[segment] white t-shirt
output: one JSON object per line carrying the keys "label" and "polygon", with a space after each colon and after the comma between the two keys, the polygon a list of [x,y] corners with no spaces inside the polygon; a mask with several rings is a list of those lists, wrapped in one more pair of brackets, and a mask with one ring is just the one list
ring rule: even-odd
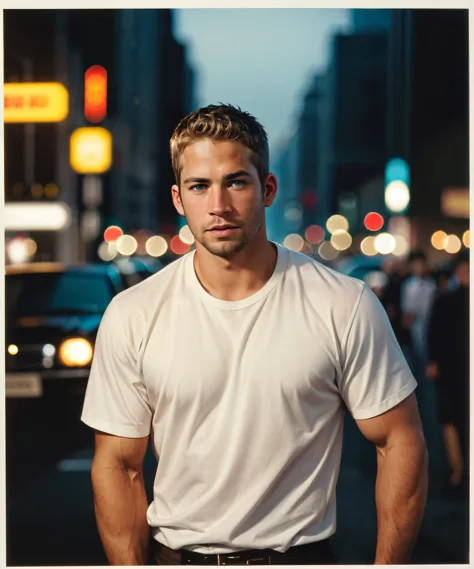
{"label": "white t-shirt", "polygon": [[186,548],[204,553],[224,553],[238,550],[271,548],[284,553],[289,547],[328,538],[336,529],[336,484],[339,473],[345,404],[356,420],[377,416],[398,404],[415,390],[416,383],[406,363],[381,304],[361,281],[346,277],[301,254],[278,246],[278,260],[273,276],[258,292],[240,301],[224,301],[211,296],[201,286],[194,272],[193,251],[143,282],[114,297],[100,325],[82,418],[90,427],[122,437],[143,437],[150,434],[159,462],[154,485],[154,499],[147,512],[153,538],[173,549]]}

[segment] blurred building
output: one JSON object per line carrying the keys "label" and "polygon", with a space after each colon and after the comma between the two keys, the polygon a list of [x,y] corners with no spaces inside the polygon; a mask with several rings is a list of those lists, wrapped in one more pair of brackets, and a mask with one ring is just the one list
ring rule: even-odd
{"label": "blurred building", "polygon": [[392,9],[350,9],[351,29],[353,33],[365,33],[385,31],[388,32],[391,26],[392,13]]}
{"label": "blurred building", "polygon": [[[421,247],[435,259],[446,258],[448,252],[435,250],[431,245],[431,236],[437,230],[456,235],[461,249],[461,239],[468,227],[469,208],[468,83],[468,14],[466,10],[358,10],[351,10],[352,25],[350,33],[335,35],[332,39],[327,71],[316,76],[301,101],[301,110],[293,130],[281,144],[275,157],[275,171],[279,176],[281,194],[269,216],[281,239],[293,231],[302,236],[310,223],[324,225],[329,216],[338,212],[348,218],[351,233],[361,236],[366,233],[363,223],[366,213],[377,212],[384,216],[383,231],[394,231],[397,226],[411,248]],[[398,210],[389,210],[385,202],[386,165],[396,157],[407,164],[409,197],[408,205]],[[306,202],[310,194],[317,199],[313,212]],[[296,211],[298,203],[304,206],[301,215]]]}
{"label": "blurred building", "polygon": [[386,33],[372,33],[338,34],[333,37],[330,62],[328,66],[324,103],[323,119],[321,124],[318,185],[321,203],[325,204],[325,214],[342,213],[350,220],[351,230],[360,230],[361,215],[365,207],[361,200],[361,187],[383,171],[386,159],[387,91],[387,59],[388,39]]}
{"label": "blurred building", "polygon": [[438,229],[460,236],[469,226],[469,52],[468,11],[459,9],[445,10],[411,10],[408,25],[410,34],[404,41],[410,56],[410,86],[411,104],[408,117],[409,159],[411,170],[411,201],[409,213],[414,229],[414,245],[427,249],[433,254],[438,254],[430,245],[430,235]]}
{"label": "blurred building", "polygon": [[170,193],[174,178],[170,163],[169,142],[172,132],[178,121],[191,110],[193,102],[193,71],[187,62],[186,48],[172,36],[172,10],[118,10],[117,14],[116,57],[114,65],[117,71],[117,107],[114,124],[118,162],[113,171],[113,198],[109,202],[107,222],[123,225],[125,230],[144,229],[167,232],[177,226],[177,214],[171,201]]}
{"label": "blurred building", "polygon": [[[60,123],[49,122],[33,123],[9,122],[5,117],[4,138],[5,175],[4,181],[6,208],[6,235],[8,252],[8,242],[17,235],[32,237],[37,249],[37,259],[47,261],[55,258],[66,238],[71,236],[73,229],[67,232],[48,229],[48,218],[37,208],[58,201],[71,202],[67,189],[58,181],[57,153],[62,144]],[[4,10],[3,26],[4,40],[4,83],[9,84],[58,81],[57,71],[61,62],[57,50],[57,16],[53,10]],[[11,98],[5,93],[5,109],[27,105],[26,96],[14,94]],[[17,204],[28,209],[28,214],[40,222],[32,224],[26,221],[27,209],[21,210],[16,214],[11,213]],[[24,259],[20,247],[12,257],[17,260]],[[21,215],[26,220],[22,225]],[[11,259],[7,253],[7,263]]]}
{"label": "blurred building", "polygon": [[[38,249],[35,260],[62,260],[72,262],[94,258],[105,227],[115,223],[125,231],[141,230],[174,232],[178,224],[177,214],[171,204],[170,189],[173,182],[168,145],[172,130],[179,119],[191,110],[194,100],[194,73],[187,60],[186,49],[172,34],[172,10],[6,10],[4,19],[5,39],[5,82],[61,82],[69,93],[69,113],[65,121],[48,124],[5,124],[5,176],[6,200],[57,201],[66,203],[72,215],[69,227],[60,231],[41,231],[37,236]],[[91,126],[102,127],[111,133],[113,153],[110,170],[97,174],[76,173],[70,165],[70,136],[76,129]],[[95,65],[101,66],[107,74],[106,116],[93,124],[84,117],[84,82],[86,70]]]}
{"label": "blurred building", "polygon": [[317,159],[321,151],[321,136],[320,138],[322,112],[321,107],[326,77],[317,73],[312,79],[310,86],[304,97],[301,111],[298,121],[298,135],[300,147],[298,159],[297,186],[300,194],[299,199],[303,209],[302,222],[304,227],[314,224],[323,222],[324,212],[324,203],[319,203],[318,178],[320,165]]}

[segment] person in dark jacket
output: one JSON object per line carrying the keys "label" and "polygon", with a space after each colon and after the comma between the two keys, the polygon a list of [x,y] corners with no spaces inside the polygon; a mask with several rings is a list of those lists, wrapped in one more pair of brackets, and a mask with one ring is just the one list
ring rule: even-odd
{"label": "person in dark jacket", "polygon": [[449,483],[456,488],[461,485],[468,471],[468,462],[469,398],[469,258],[467,252],[463,252],[454,262],[454,274],[458,285],[454,290],[439,295],[434,303],[429,324],[428,337],[429,362],[426,369],[427,378],[437,382],[437,403],[439,419],[443,427],[444,441],[451,473]]}

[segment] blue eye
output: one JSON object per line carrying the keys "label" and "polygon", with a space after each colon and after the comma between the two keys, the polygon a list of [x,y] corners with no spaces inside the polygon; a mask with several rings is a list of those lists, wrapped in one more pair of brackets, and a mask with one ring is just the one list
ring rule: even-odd
{"label": "blue eye", "polygon": [[238,186],[236,187],[242,187],[247,183],[243,180],[234,180],[230,183]]}
{"label": "blue eye", "polygon": [[196,185],[191,187],[191,189],[196,191],[199,192],[206,187],[205,186],[204,184],[198,184]]}

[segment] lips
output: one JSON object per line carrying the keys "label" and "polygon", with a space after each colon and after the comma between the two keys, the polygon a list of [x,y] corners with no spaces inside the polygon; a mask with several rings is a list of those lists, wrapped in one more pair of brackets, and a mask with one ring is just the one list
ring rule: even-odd
{"label": "lips", "polygon": [[224,225],[220,226],[216,226],[209,229],[208,231],[222,231],[228,229],[234,229],[238,227],[236,226],[227,225]]}

